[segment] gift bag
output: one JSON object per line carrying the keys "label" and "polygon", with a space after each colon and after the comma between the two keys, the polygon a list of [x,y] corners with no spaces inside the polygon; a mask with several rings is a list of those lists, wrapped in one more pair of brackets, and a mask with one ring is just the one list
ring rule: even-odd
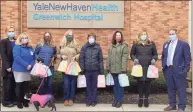
{"label": "gift bag", "polygon": [[77,88],[83,88],[87,87],[86,83],[86,79],[85,75],[79,75],[77,79]]}
{"label": "gift bag", "polygon": [[100,88],[105,88],[106,86],[105,81],[106,83],[105,79],[105,75],[98,75],[98,80],[97,87]]}
{"label": "gift bag", "polygon": [[128,75],[126,74],[119,74],[118,77],[119,83],[121,87],[125,87],[130,86],[129,81]]}
{"label": "gift bag", "polygon": [[36,74],[40,76],[41,77],[47,77],[47,70],[50,68],[48,66],[41,64],[40,64],[38,68],[36,70]]}
{"label": "gift bag", "polygon": [[52,73],[50,69],[51,68],[48,68],[47,75],[48,77],[52,75]]}
{"label": "gift bag", "polygon": [[36,76],[37,76],[36,71],[36,70],[39,66],[39,63],[36,63],[33,67],[30,73],[31,75]]}
{"label": "gift bag", "polygon": [[76,61],[72,62],[68,65],[68,66],[65,73],[68,75],[78,76],[79,72],[81,71],[80,67]]}
{"label": "gift bag", "polygon": [[142,77],[143,75],[143,70],[141,65],[134,65],[132,69],[131,75],[135,77]]}
{"label": "gift bag", "polygon": [[111,74],[109,72],[106,76],[106,85],[109,86],[114,85],[114,80]]}
{"label": "gift bag", "polygon": [[57,71],[62,72],[66,72],[67,66],[67,61],[61,61],[58,67]]}
{"label": "gift bag", "polygon": [[147,77],[150,78],[159,78],[158,68],[153,65],[149,65],[147,73]]}

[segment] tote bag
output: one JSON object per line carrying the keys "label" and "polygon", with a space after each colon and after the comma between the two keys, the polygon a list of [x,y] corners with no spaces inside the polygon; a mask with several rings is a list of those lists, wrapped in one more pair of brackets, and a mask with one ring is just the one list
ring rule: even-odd
{"label": "tote bag", "polygon": [[111,86],[114,85],[114,80],[111,74],[109,72],[106,76],[106,84],[107,86]]}
{"label": "tote bag", "polygon": [[86,83],[86,79],[85,75],[79,75],[77,79],[77,88],[83,88],[87,87]]}
{"label": "tote bag", "polygon": [[62,72],[66,72],[67,66],[67,61],[61,61],[58,67],[57,71]]}
{"label": "tote bag", "polygon": [[142,77],[143,76],[143,72],[142,67],[141,65],[134,65],[132,69],[131,75],[135,77]]}
{"label": "tote bag", "polygon": [[121,87],[125,87],[130,86],[129,79],[127,74],[119,74],[118,77],[119,83]]}
{"label": "tote bag", "polygon": [[106,83],[104,82],[106,82],[105,77],[105,75],[98,75],[98,80],[97,87],[100,88],[105,88],[106,87]]}
{"label": "tote bag", "polygon": [[149,65],[147,73],[147,77],[150,78],[159,78],[158,68],[153,65]]}

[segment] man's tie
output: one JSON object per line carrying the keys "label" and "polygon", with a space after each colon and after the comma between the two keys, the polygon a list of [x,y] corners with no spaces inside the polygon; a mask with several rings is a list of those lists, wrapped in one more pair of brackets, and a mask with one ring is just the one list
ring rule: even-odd
{"label": "man's tie", "polygon": [[173,55],[172,55],[174,51],[172,50],[174,49],[173,44],[175,42],[170,42],[168,50],[168,54],[167,61],[167,66],[173,65],[173,61],[172,63],[173,59]]}

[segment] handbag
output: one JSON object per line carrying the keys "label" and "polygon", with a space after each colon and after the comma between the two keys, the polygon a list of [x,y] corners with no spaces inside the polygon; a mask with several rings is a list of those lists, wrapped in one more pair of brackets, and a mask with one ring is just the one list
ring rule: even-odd
{"label": "handbag", "polygon": [[104,82],[106,82],[105,77],[105,75],[98,75],[97,87],[100,88],[105,88],[106,87],[106,83]]}
{"label": "handbag", "polygon": [[63,61],[65,60],[61,61],[58,67],[57,71],[62,72],[66,72],[67,66],[67,61]]}
{"label": "handbag", "polygon": [[129,79],[127,74],[119,74],[118,77],[119,83],[121,87],[125,87],[130,86]]}
{"label": "handbag", "polygon": [[131,75],[135,77],[142,77],[143,75],[143,70],[141,65],[134,65],[132,69]]}
{"label": "handbag", "polygon": [[149,65],[147,73],[147,77],[150,78],[159,78],[158,68],[153,65]]}
{"label": "handbag", "polygon": [[106,76],[106,85],[109,86],[114,85],[114,80],[111,74],[109,72]]}
{"label": "handbag", "polygon": [[77,79],[77,88],[83,88],[87,87],[86,83],[86,79],[85,75],[79,75]]}

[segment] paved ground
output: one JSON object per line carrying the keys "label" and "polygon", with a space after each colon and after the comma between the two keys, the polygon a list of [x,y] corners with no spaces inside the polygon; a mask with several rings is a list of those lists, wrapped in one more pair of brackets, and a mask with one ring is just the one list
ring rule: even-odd
{"label": "paved ground", "polygon": [[[163,111],[163,107],[164,108],[168,105],[153,104],[149,106],[151,107],[147,108],[143,107],[144,108],[138,108],[137,105],[133,104],[122,104],[124,105],[120,108],[115,108],[110,105],[112,104],[99,104],[95,107],[86,107],[85,104],[74,104],[74,106],[70,107],[66,107],[62,105],[64,104],[56,104],[57,110],[58,111],[138,111],[136,112],[143,111]],[[36,111],[35,107],[34,106],[30,104],[30,107],[28,108],[20,109],[19,110],[16,106],[12,108],[6,108],[2,106],[1,107],[1,111]],[[48,111],[51,109],[47,107],[45,108],[41,108],[40,111]],[[186,109],[186,112],[191,112],[191,108],[189,105]],[[173,112],[175,112],[174,110]]]}

